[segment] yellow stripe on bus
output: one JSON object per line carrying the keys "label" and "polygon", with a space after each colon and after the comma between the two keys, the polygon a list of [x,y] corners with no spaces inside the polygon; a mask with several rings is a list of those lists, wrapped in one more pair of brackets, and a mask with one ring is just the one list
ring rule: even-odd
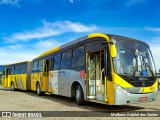
{"label": "yellow stripe on bus", "polygon": [[39,56],[37,58],[50,54],[59,50],[60,48],[60,46],[59,46],[57,47],[56,47],[43,53]]}
{"label": "yellow stripe on bus", "polygon": [[107,42],[109,42],[109,38],[106,34],[98,33],[92,33],[94,34],[90,34],[89,33],[88,38],[101,37],[105,38]]}

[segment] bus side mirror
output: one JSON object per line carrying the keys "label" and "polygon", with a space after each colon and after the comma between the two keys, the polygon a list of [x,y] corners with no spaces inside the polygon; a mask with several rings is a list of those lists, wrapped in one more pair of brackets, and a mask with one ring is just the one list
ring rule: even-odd
{"label": "bus side mirror", "polygon": [[114,58],[117,56],[117,51],[115,45],[112,45],[110,46],[111,50],[110,48],[111,52],[111,57]]}

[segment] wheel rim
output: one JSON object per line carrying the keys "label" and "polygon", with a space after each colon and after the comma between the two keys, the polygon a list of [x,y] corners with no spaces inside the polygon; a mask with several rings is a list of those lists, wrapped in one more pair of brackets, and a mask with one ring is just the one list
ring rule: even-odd
{"label": "wheel rim", "polygon": [[79,90],[77,88],[76,93],[76,101],[79,102],[80,94]]}
{"label": "wheel rim", "polygon": [[37,94],[39,94],[40,93],[39,84],[37,84]]}
{"label": "wheel rim", "polygon": [[11,89],[14,90],[14,84],[12,82]]}

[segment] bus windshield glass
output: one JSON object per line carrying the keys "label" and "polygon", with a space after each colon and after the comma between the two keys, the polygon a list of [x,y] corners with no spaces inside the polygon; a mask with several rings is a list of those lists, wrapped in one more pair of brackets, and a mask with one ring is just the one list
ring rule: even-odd
{"label": "bus windshield glass", "polygon": [[139,77],[137,76],[150,77],[155,75],[155,67],[154,62],[152,57],[151,52],[148,45],[144,43],[140,42],[136,42],[128,40],[114,40],[115,42],[114,41],[117,50],[117,54],[116,58],[113,58],[115,72],[118,74],[132,76]]}

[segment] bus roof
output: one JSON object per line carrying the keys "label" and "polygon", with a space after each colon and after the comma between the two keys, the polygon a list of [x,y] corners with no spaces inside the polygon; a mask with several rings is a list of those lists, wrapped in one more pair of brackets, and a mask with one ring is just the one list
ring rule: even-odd
{"label": "bus roof", "polygon": [[98,37],[102,37],[109,41],[109,39],[113,37],[119,39],[117,38],[122,39],[127,39],[127,40],[140,42],[148,45],[148,44],[142,41],[131,38],[126,37],[117,35],[110,34],[98,33],[94,33],[90,34],[86,36],[81,37],[70,42],[60,46],[56,47],[41,54],[36,58],[35,59],[42,57],[43,57],[57,51],[67,47],[75,44],[86,40],[90,38]]}
{"label": "bus roof", "polygon": [[82,37],[72,41],[61,46],[58,46],[45,52],[41,54],[36,58],[39,58],[45,56],[52,53],[64,48],[65,48],[69,46],[77,43],[85,40],[89,38],[87,36],[83,36],[85,37]]}
{"label": "bus roof", "polygon": [[45,52],[38,56],[38,58],[49,54],[57,51],[60,49],[60,46],[58,46],[54,48]]}
{"label": "bus roof", "polygon": [[25,63],[30,62],[32,61],[29,60],[27,61],[23,61],[12,63],[4,65],[4,66],[8,66],[16,64],[24,63],[27,62]]}

